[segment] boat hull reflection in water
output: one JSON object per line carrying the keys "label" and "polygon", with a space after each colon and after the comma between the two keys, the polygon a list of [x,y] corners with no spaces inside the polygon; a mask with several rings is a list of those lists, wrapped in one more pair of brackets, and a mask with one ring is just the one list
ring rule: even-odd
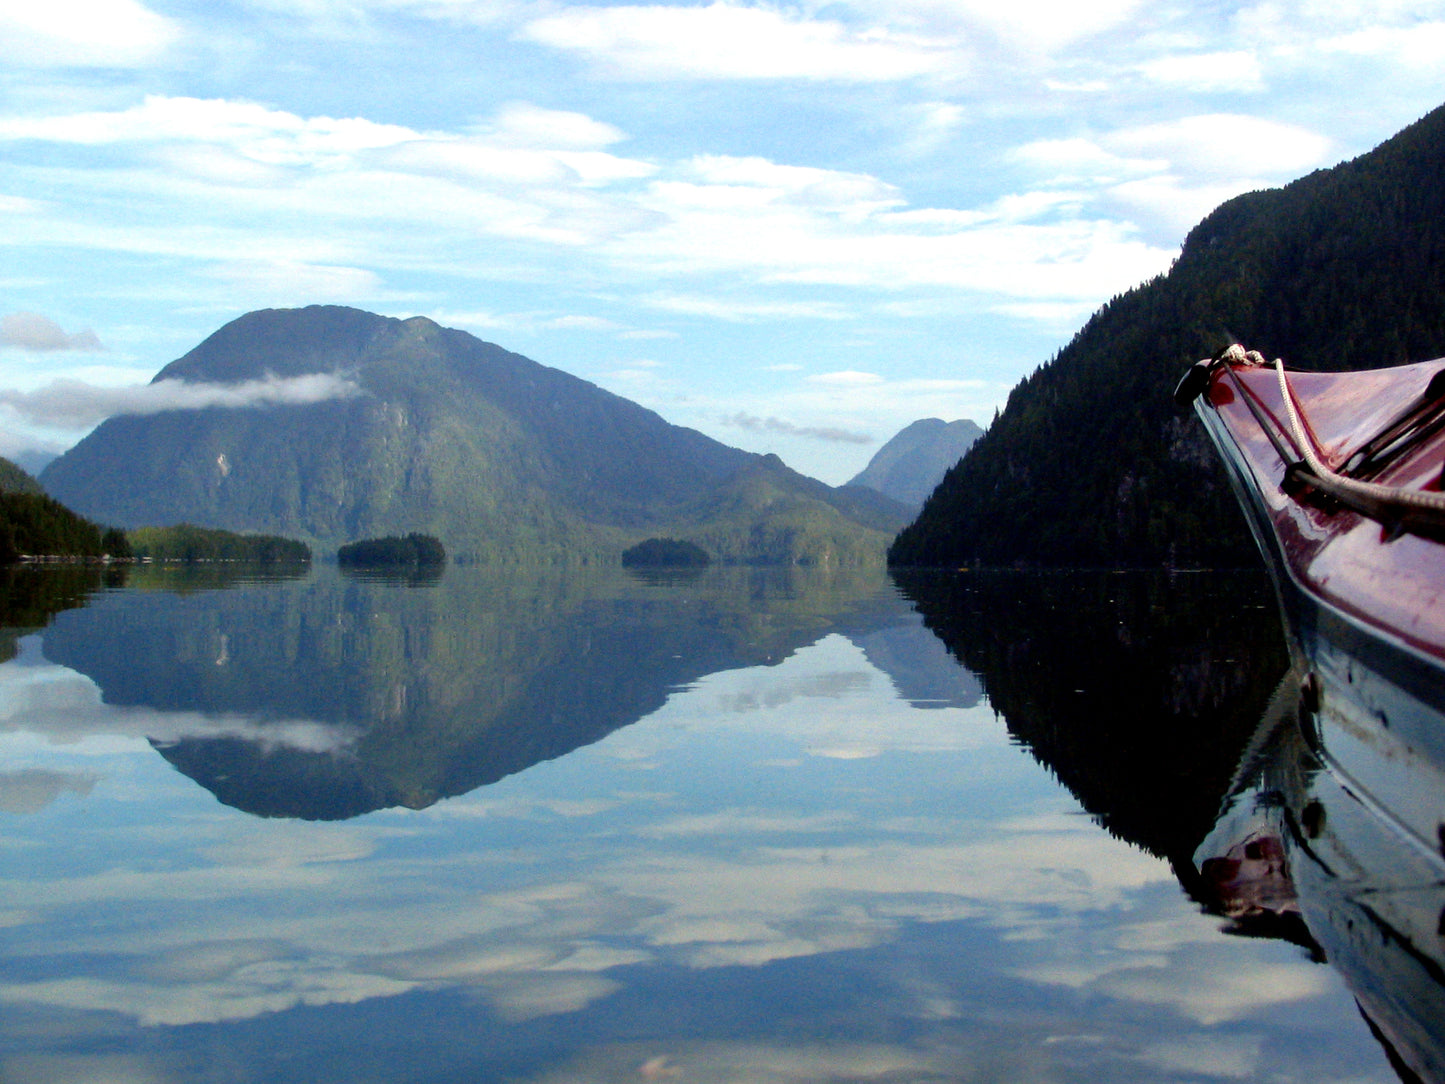
{"label": "boat hull reflection in water", "polygon": [[1287,937],[1309,947],[1341,972],[1366,1018],[1405,1079],[1445,1080],[1445,869],[1440,852],[1439,811],[1445,808],[1445,771],[1375,717],[1362,717],[1353,697],[1316,691],[1295,670],[1285,676],[1252,744],[1215,831],[1200,846],[1196,860],[1218,906],[1240,934]]}
{"label": "boat hull reflection in water", "polygon": [[326,568],[283,582],[182,582],[146,575],[29,594],[9,620],[14,657],[0,666],[0,915],[0,1078],[19,1084],[89,1080],[338,1081],[926,1081],[1392,1080],[1393,1072],[1337,974],[1283,941],[1231,938],[1179,886],[1200,891],[1191,863],[1283,664],[1264,585],[1116,577],[908,583],[906,598],[884,578],[710,570],[700,578],[645,581],[622,574],[527,576],[454,568],[430,585],[345,580]]}

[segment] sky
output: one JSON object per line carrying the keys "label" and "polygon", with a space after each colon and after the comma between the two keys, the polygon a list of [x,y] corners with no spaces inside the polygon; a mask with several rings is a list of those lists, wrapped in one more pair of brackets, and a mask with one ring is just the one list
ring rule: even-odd
{"label": "sky", "polygon": [[[588,380],[732,445],[770,453],[833,485],[849,480],[896,431],[920,417],[989,421],[1020,379],[1054,355],[1104,301],[1168,270],[1190,227],[1223,200],[1356,157],[1445,101],[1445,0],[1262,0],[1258,3],[1041,0],[847,0],[837,3],[597,3],[425,0],[0,0],[0,455],[63,451],[107,414],[159,408],[149,379],[227,321],[258,308],[340,303],[398,317],[424,315]],[[273,400],[317,395],[316,387],[260,389]]]}

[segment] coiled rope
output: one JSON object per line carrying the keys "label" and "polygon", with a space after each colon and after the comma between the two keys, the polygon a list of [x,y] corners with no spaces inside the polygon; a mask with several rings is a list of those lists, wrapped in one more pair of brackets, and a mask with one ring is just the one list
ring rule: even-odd
{"label": "coiled rope", "polygon": [[[1276,359],[1273,366],[1277,375],[1281,395],[1288,413],[1292,437],[1312,475],[1311,485],[1350,505],[1363,505],[1366,511],[1372,506],[1440,514],[1445,514],[1445,492],[1416,490],[1353,479],[1333,471],[1323,463],[1316,451],[1312,437],[1306,428],[1300,409],[1288,382],[1282,360]],[[1262,356],[1235,345],[1227,353],[1226,360],[1255,364],[1264,364]]]}

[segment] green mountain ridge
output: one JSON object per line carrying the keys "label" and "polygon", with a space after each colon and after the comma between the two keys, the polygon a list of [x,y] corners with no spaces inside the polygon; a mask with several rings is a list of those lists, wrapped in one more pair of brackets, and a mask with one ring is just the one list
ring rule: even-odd
{"label": "green mountain ridge", "polygon": [[1170,391],[1189,364],[1237,341],[1302,369],[1376,368],[1445,355],[1445,113],[1442,107],[1364,156],[1276,189],[1245,194],[1220,206],[1191,231],[1171,271],[1105,304],[1061,352],[1014,388],[1006,407],[889,549],[894,566],[1178,567],[1257,564],[1258,558],[1222,471],[1196,422],[1173,407]]}
{"label": "green mountain ridge", "polygon": [[[299,538],[321,549],[365,537],[422,533],[438,537],[459,561],[572,564],[616,561],[625,547],[662,533],[699,542],[717,559],[740,563],[881,563],[888,540],[907,518],[905,509],[886,500],[863,500],[795,473],[778,460],[729,447],[577,378],[421,317],[400,320],[337,306],[252,312],[224,326],[154,379],[231,384],[327,374],[355,383],[359,393],[310,404],[207,408],[111,418],[42,472],[46,491],[83,514],[129,527],[180,522]],[[769,498],[738,499],[750,485],[774,491]]]}

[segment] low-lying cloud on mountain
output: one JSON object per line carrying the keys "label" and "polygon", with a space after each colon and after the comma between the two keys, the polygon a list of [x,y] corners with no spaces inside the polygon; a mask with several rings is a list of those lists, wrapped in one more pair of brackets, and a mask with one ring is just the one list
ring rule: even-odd
{"label": "low-lying cloud on mountain", "polygon": [[111,416],[155,414],[166,411],[223,407],[236,408],[269,405],[304,405],[355,396],[362,390],[349,379],[335,374],[309,374],[295,377],[273,377],[236,383],[198,383],[169,379],[143,385],[102,387],[75,380],[57,380],[33,391],[0,390],[0,403],[28,422],[75,429],[92,426]]}

